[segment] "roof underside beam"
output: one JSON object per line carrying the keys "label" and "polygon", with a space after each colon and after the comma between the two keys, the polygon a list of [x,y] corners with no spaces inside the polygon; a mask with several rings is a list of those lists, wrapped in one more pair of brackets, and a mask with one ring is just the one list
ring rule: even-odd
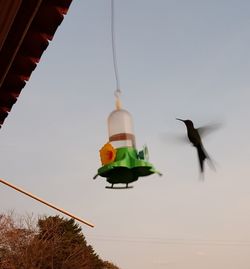
{"label": "roof underside beam", "polygon": [[[13,1],[0,0],[0,87],[0,127],[7,116],[13,105],[16,101],[18,96],[28,80],[31,74],[36,67],[43,53],[49,44],[49,40],[52,40],[57,28],[61,23],[64,17],[67,12],[72,0],[11,0]],[[10,1],[12,4],[10,7]]]}

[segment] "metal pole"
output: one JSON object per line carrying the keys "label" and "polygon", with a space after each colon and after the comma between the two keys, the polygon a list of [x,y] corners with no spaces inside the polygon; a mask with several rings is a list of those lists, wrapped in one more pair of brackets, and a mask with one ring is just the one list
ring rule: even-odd
{"label": "metal pole", "polygon": [[0,182],[24,194],[46,205],[72,218],[80,222],[93,228],[95,226],[89,222],[86,221],[68,212],[53,205],[34,195],[19,188],[0,178]]}

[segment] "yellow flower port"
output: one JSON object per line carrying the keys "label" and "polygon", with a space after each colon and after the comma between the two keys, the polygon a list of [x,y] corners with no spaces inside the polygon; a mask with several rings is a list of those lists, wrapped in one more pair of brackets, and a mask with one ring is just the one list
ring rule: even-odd
{"label": "yellow flower port", "polygon": [[103,165],[104,165],[114,162],[114,161],[116,157],[116,150],[110,143],[107,143],[100,149],[99,153],[100,151],[100,156],[102,164]]}

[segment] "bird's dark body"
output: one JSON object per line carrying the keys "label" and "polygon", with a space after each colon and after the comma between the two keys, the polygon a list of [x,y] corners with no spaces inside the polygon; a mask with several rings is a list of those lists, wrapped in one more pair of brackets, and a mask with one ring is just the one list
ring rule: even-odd
{"label": "bird's dark body", "polygon": [[187,130],[187,135],[189,140],[197,150],[199,162],[200,168],[200,170],[203,174],[204,168],[204,163],[205,159],[208,159],[209,157],[206,152],[202,144],[202,142],[198,129],[194,128],[193,122],[191,120],[187,120],[177,119],[185,123]]}

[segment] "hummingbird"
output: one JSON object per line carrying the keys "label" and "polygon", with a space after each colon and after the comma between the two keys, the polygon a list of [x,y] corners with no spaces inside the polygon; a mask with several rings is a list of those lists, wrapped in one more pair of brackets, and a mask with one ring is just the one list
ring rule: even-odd
{"label": "hummingbird", "polygon": [[185,120],[177,118],[176,119],[183,122],[186,126],[187,130],[187,135],[189,140],[197,150],[200,168],[201,173],[205,172],[204,171],[204,162],[206,159],[210,161],[210,164],[212,165],[213,169],[214,167],[211,160],[204,147],[201,139],[201,135],[206,131],[216,128],[218,127],[216,126],[206,126],[198,128],[195,128],[193,122],[190,120],[189,119]]}

